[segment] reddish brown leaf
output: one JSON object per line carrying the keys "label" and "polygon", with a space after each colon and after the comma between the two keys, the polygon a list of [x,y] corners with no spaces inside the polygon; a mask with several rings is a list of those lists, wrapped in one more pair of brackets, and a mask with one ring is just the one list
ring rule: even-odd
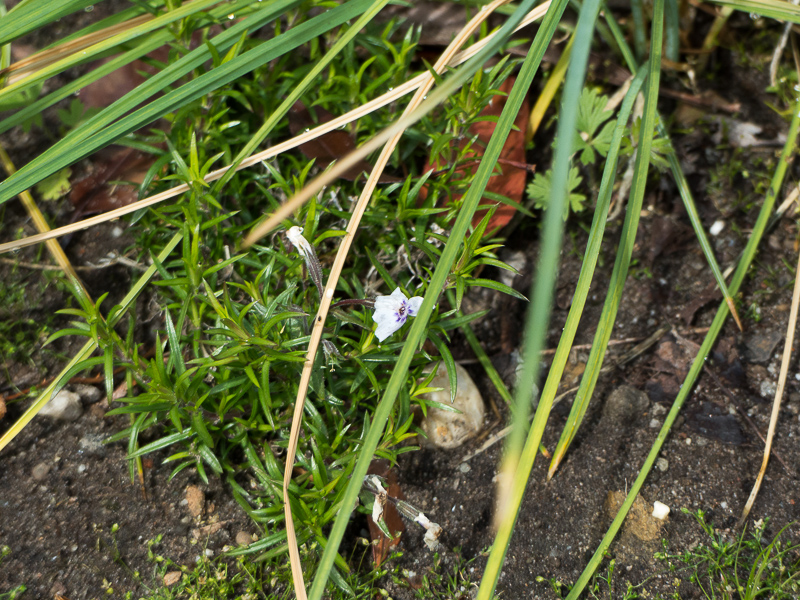
{"label": "reddish brown leaf", "polygon": [[[342,130],[334,130],[298,147],[308,159],[315,159],[317,167],[325,168],[334,161],[343,157],[356,149],[355,140],[346,132]],[[318,119],[318,123],[314,122],[310,113],[303,103],[298,100],[290,110],[288,115],[291,135],[295,136],[318,125],[334,119],[333,115],[320,107],[315,107],[314,110]],[[354,181],[372,170],[372,165],[362,160],[345,172],[341,177],[347,180]],[[389,183],[401,181],[399,178],[383,173],[378,181],[382,183]]]}
{"label": "reddish brown leaf", "polygon": [[103,154],[96,155],[86,174],[72,182],[70,201],[76,210],[74,217],[105,212],[128,205],[137,200],[139,188],[135,185],[119,184],[113,182],[124,181],[134,184],[141,183],[154,160],[152,156],[129,148],[122,148]]}
{"label": "reddish brown leaf", "polygon": [[[530,167],[525,163],[525,133],[529,111],[529,105],[526,97],[515,120],[516,129],[511,131],[501,152],[495,172],[489,180],[486,191],[502,195],[517,203],[521,203],[525,187],[527,171]],[[474,143],[467,158],[471,157],[476,160],[463,165],[465,169],[474,169],[484,154],[484,150],[496,128],[496,122],[480,121],[470,126],[470,134],[478,136],[478,142]],[[504,227],[511,219],[516,211],[515,207],[501,203],[488,223],[487,232]],[[480,114],[484,116],[499,117],[508,99],[506,95],[496,95]],[[515,81],[514,77],[509,77],[499,89],[505,94],[509,93]],[[477,225],[486,214],[485,210],[477,210],[473,218],[473,225]],[[481,201],[482,206],[497,204],[498,201],[483,197]],[[442,164],[429,165],[425,168],[443,168]],[[420,197],[424,199],[425,194],[423,189]],[[459,193],[454,199],[461,198]]]}
{"label": "reddish brown leaf", "polygon": [[[384,507],[384,519],[389,530],[394,536],[393,540],[386,537],[370,515],[368,521],[370,535],[373,542],[372,548],[375,564],[378,568],[388,555],[391,549],[399,543],[401,534],[405,531],[405,525],[399,513],[390,500]],[[390,497],[404,500],[405,496],[397,481],[397,474],[389,467],[389,461],[382,459],[377,459],[372,461],[368,470],[368,474],[378,475],[387,481],[386,489]]]}

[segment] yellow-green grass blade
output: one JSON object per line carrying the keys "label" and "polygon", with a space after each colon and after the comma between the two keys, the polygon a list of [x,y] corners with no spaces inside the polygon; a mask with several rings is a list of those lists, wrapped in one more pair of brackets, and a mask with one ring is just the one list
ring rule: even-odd
{"label": "yellow-green grass blade", "polygon": [[[95,340],[91,338],[73,357],[59,374],[39,395],[35,401],[11,427],[0,438],[0,451],[11,442],[49,401],[53,395],[67,383],[71,373],[83,363],[88,360],[97,347]],[[108,327],[112,328],[125,314],[148,283],[157,272],[156,265],[151,265],[143,274],[120,303],[120,310],[115,311],[113,317],[108,320]],[[181,241],[183,233],[176,233],[158,256],[159,262],[165,261],[171,252]]]}
{"label": "yellow-green grass blade", "polygon": [[[562,94],[562,104],[558,119],[557,142],[554,159],[551,194],[544,219],[539,261],[531,293],[532,302],[528,311],[524,337],[524,363],[515,391],[515,402],[510,433],[506,441],[498,480],[496,524],[497,531],[477,595],[478,600],[488,600],[493,597],[518,515],[522,496],[515,492],[521,481],[523,490],[530,472],[520,469],[524,451],[528,449],[525,436],[534,385],[538,377],[540,352],[544,346],[551,314],[553,292],[557,275],[564,227],[563,215],[568,199],[568,176],[571,165],[581,92],[584,84],[587,65],[597,17],[600,9],[601,0],[587,0],[581,7],[574,35],[575,40]],[[534,458],[541,441],[541,437],[535,441],[531,451]]]}
{"label": "yellow-green grass blade", "polygon": [[324,56],[315,62],[312,68],[298,85],[297,84],[283,101],[266,120],[233,160],[227,172],[215,183],[211,193],[216,194],[225,186],[236,173],[236,167],[245,159],[254,153],[268,135],[302,95],[311,86],[324,70],[345,47],[385,6],[390,0],[375,0],[353,25],[349,27]]}
{"label": "yellow-green grass blade", "polygon": [[[721,329],[728,315],[728,305],[723,302],[720,306],[707,334],[655,441],[641,470],[613,522],[588,564],[570,592],[566,600],[576,600],[600,564],[640,490],[657,458],[661,448],[685,401],[689,396]],[[751,236],[729,286],[732,293],[737,293],[752,263],[758,246],[767,227],[778,193],[781,188],[789,161],[794,151],[800,125],[800,100],[795,105],[786,143]]]}
{"label": "yellow-green grass blade", "polygon": [[725,282],[723,274],[716,259],[712,248],[704,229],[687,181],[678,160],[676,153],[661,119],[659,117],[657,127],[660,135],[669,142],[669,149],[667,156],[672,173],[696,236],[708,264],[739,329],[742,330],[742,325],[732,297]]}
{"label": "yellow-green grass blade", "polygon": [[647,67],[641,67],[633,80],[620,108],[598,194],[598,198],[581,269],[569,313],[541,394],[540,403],[543,407],[539,409],[549,413],[559,385],[583,312],[593,277],[603,238],[611,198],[616,177],[619,154],[622,138],[625,132],[635,99],[639,92],[647,74]]}
{"label": "yellow-green grass blade", "polygon": [[563,458],[581,423],[593,394],[621,300],[633,250],[647,179],[656,120],[656,105],[660,75],[661,42],[663,35],[663,0],[660,1],[658,13],[654,11],[647,91],[633,178],[625,220],[607,295],[584,373],[571,410],[552,458],[547,477],[552,476]]}
{"label": "yellow-green grass blade", "polygon": [[[595,24],[601,0],[591,0],[583,4],[574,35],[575,40],[565,81],[558,121],[557,140],[553,165],[552,189],[544,218],[538,267],[531,293],[531,304],[528,314],[523,345],[524,361],[516,387],[511,426],[512,430],[506,440],[499,479],[496,523],[515,517],[516,511],[505,512],[511,482],[524,444],[532,398],[531,394],[539,374],[539,356],[544,345],[551,313],[552,297],[558,270],[564,224],[563,216],[568,196],[568,177],[571,165],[581,92],[584,84],[586,67]],[[489,566],[499,567],[503,557],[491,556],[484,577],[493,591]],[[489,588],[482,582],[480,594],[486,594]]]}
{"label": "yellow-green grass blade", "polygon": [[141,36],[165,27],[177,21],[209,8],[218,2],[218,0],[193,0],[176,9],[169,11],[158,17],[147,21],[73,54],[67,56],[14,82],[0,90],[0,102],[14,94],[17,94],[69,68],[97,59],[110,51]]}
{"label": "yellow-green grass blade", "polygon": [[91,5],[96,4],[96,0],[38,0],[33,2],[21,3],[16,6],[0,19],[0,44],[5,44],[36,29],[72,13],[82,10]]}
{"label": "yellow-green grass blade", "polygon": [[[566,0],[558,0],[551,5],[536,35],[490,141],[470,189],[464,197],[462,208],[454,224],[439,261],[429,283],[425,298],[411,327],[381,400],[373,414],[372,423],[363,439],[362,446],[349,483],[341,502],[341,509],[332,528],[309,594],[310,600],[320,600],[324,594],[328,578],[368,468],[382,435],[393,405],[402,386],[406,384],[408,368],[416,350],[425,338],[427,325],[439,296],[443,290],[467,231],[509,132],[566,5]],[[498,36],[478,54],[450,75],[435,92],[429,95],[429,103],[439,102],[459,88],[493,54],[497,51],[523,17],[534,7],[535,0],[523,0],[500,30]],[[418,114],[425,114],[422,106]]]}
{"label": "yellow-green grass blade", "polygon": [[[138,41],[137,45],[62,87],[55,90],[46,96],[19,110],[0,122],[0,134],[15,126],[25,122],[34,117],[45,109],[79,91],[85,87],[114,71],[144,56],[174,39],[174,34],[166,29],[143,36]],[[254,0],[242,0],[235,3],[213,8],[207,13],[211,19],[219,19],[233,11],[239,11],[252,6]]]}
{"label": "yellow-green grass blade", "polygon": [[[734,301],[727,287],[722,273],[699,217],[688,183],[679,162],[668,133],[661,117],[657,115],[657,126],[659,134],[668,142],[667,156],[670,168],[699,243],[717,284],[740,330],[742,326]],[[609,28],[631,70],[637,68],[633,55],[628,46],[623,34],[614,20],[609,18],[607,21]]]}
{"label": "yellow-green grass blade", "polygon": [[727,7],[753,15],[757,15],[790,22],[800,24],[800,7],[790,2],[779,0],[710,0],[712,3]]}
{"label": "yellow-green grass blade", "polygon": [[[161,117],[257,68],[362,13],[371,4],[370,0],[352,0],[303,23],[235,58],[113,123],[108,124],[141,102],[142,92],[149,95],[183,74],[185,70],[197,67],[207,59],[208,48],[200,47],[152,78],[74,131],[41,155],[20,169],[17,173],[0,184],[0,204],[17,194],[16,190],[27,189],[45,177]],[[282,0],[234,26],[216,38],[228,35],[224,40],[232,45],[247,28],[247,22],[253,19],[252,25],[267,22],[295,4],[299,0]],[[169,78],[163,75],[169,71]]]}

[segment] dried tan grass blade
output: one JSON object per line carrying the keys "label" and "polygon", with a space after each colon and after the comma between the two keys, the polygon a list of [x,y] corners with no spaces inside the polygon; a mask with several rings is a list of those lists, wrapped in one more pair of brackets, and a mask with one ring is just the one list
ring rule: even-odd
{"label": "dried tan grass blade", "polygon": [[[341,116],[280,144],[255,154],[244,160],[236,167],[236,171],[245,169],[319,137],[328,132],[348,124],[398,99],[417,88],[426,80],[429,74],[423,73],[377,98]],[[189,186],[183,184],[138,201],[127,206],[40,234],[9,242],[0,244],[0,254],[15,250],[65,235],[125,216],[144,208],[152,206],[189,191]],[[449,66],[457,66],[472,57],[491,41],[492,34],[455,56]],[[517,29],[527,26],[542,16],[546,10],[539,10],[550,6],[548,2],[532,12],[522,21]],[[204,181],[208,183],[219,179],[232,167],[228,165],[206,175]]]}
{"label": "dried tan grass blade", "polygon": [[[314,362],[323,331],[325,322],[344,263],[364,213],[381,175],[404,131],[400,129],[389,139],[383,148],[355,206],[345,234],[335,257],[314,323],[297,394],[285,466],[283,488],[287,539],[295,591],[298,600],[307,599],[288,492],[295,460],[303,411]],[[437,73],[442,73],[459,48],[492,12],[511,0],[497,0],[488,5],[466,25],[446,49],[432,68]],[[416,110],[435,83],[434,77],[426,72],[424,81],[410,101],[403,114],[405,116]]]}
{"label": "dried tan grass blade", "polygon": [[[332,167],[306,185],[304,189],[286,202],[263,223],[255,228],[245,239],[243,243],[245,249],[277,227],[280,222],[289,216],[320,190],[374,151],[378,150],[381,146],[416,122],[417,118],[408,112],[404,112],[403,116],[352,153],[336,162]],[[517,29],[525,26],[542,17],[550,6],[550,0],[537,7],[522,21]]]}
{"label": "dried tan grass blade", "polygon": [[789,366],[797,321],[798,309],[800,305],[800,254],[799,254],[794,288],[785,344],[782,359],[777,389],[775,394],[762,463],[755,483],[738,523],[738,527],[742,527],[754,503],[760,488],[767,467],[783,394]]}
{"label": "dried tan grass blade", "polygon": [[140,25],[152,19],[152,15],[143,15],[129,20],[77,38],[45,50],[37,52],[12,64],[4,69],[0,70],[0,77],[14,74],[7,83],[18,82],[24,73],[41,69],[67,56],[78,52],[110,38],[119,33]]}

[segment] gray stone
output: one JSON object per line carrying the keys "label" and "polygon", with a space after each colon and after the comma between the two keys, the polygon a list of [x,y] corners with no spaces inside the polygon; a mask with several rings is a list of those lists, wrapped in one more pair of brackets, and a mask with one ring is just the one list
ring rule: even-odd
{"label": "gray stone", "polygon": [[40,482],[44,481],[52,468],[50,464],[44,463],[39,463],[33,468],[32,472],[32,476],[35,481]]}
{"label": "gray stone", "polygon": [[769,332],[759,331],[747,340],[745,344],[746,355],[749,361],[753,363],[766,363],[771,357],[776,347],[784,338],[784,333],[779,331]]}
{"label": "gray stone", "polygon": [[101,390],[97,386],[82,384],[71,385],[72,390],[79,395],[82,401],[86,404],[92,404],[98,402],[102,396]]}
{"label": "gray stone", "polygon": [[83,409],[79,395],[66,390],[62,390],[57,394],[40,410],[39,415],[58,420],[73,421],[77,420],[83,413]]}
{"label": "gray stone", "polygon": [[104,444],[105,436],[101,434],[91,433],[86,433],[79,441],[79,447],[81,452],[87,454],[101,457],[106,454],[106,448]]}
{"label": "gray stone", "polygon": [[650,403],[647,395],[642,391],[627,385],[623,385],[611,392],[606,401],[603,410],[603,417],[619,424],[627,424],[632,422],[639,416],[646,411]]}
{"label": "gray stone", "polygon": [[482,429],[485,409],[481,394],[465,369],[456,363],[457,387],[454,402],[450,398],[450,386],[446,367],[441,363],[429,387],[442,388],[441,391],[424,394],[424,399],[438,402],[443,405],[454,408],[456,412],[433,407],[428,408],[426,417],[420,426],[427,436],[427,443],[440,448],[451,449],[458,447]]}

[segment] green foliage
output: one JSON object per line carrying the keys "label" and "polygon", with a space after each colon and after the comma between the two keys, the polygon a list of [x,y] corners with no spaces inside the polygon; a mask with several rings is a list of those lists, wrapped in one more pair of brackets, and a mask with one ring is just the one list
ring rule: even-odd
{"label": "green foliage", "polygon": [[[537,173],[527,189],[528,196],[535,202],[534,206],[539,209],[545,209],[549,203],[552,186],[552,169],[550,169],[543,174]],[[572,166],[569,171],[568,188],[569,209],[573,212],[582,212],[586,199],[585,195],[576,191],[581,183],[582,179],[579,174],[579,170],[577,166]],[[569,213],[567,210],[564,215],[565,220]]]}
{"label": "green foliage", "polygon": [[[141,338],[142,324],[133,313],[120,322],[120,307],[107,307],[103,297],[92,303],[75,289],[81,307],[64,311],[75,320],[50,339],[74,334],[94,340],[101,353],[74,369],[102,368],[109,395],[117,383],[114,370],[123,367],[129,391],[109,413],[130,415],[130,425],[110,439],[126,442],[131,460],[156,451],[167,451],[174,475],[185,469],[195,469],[201,479],[224,477],[237,501],[252,519],[263,526],[265,535],[246,552],[265,561],[283,559],[286,548],[282,491],[283,463],[305,352],[320,299],[302,257],[279,232],[244,254],[234,250],[251,223],[298,191],[319,168],[295,151],[234,175],[218,196],[201,178],[213,168],[234,158],[285,94],[308,70],[308,58],[300,53],[285,53],[272,64],[256,67],[252,77],[239,78],[165,115],[171,126],[169,133],[138,134],[128,139],[138,145],[166,142],[150,172],[165,170],[147,193],[184,183],[191,189],[176,204],[160,206],[135,216],[140,261],[152,261],[159,275],[154,296],[162,321],[151,340]],[[409,296],[426,294],[429,277],[438,261],[454,207],[445,205],[442,191],[454,173],[458,155],[436,179],[421,169],[429,148],[456,135],[473,145],[466,132],[512,67],[507,60],[487,72],[482,71],[443,110],[445,118],[425,122],[418,133],[404,138],[389,168],[396,173],[408,168],[403,182],[379,186],[366,212],[334,299],[356,302],[334,307],[325,324],[322,350],[316,357],[297,455],[297,473],[289,488],[295,524],[306,562],[313,563],[324,546],[326,530],[338,513],[372,414],[391,376],[408,325],[380,344],[375,341],[370,300],[377,294],[390,294],[398,285]],[[361,32],[330,67],[323,89],[304,94],[303,103],[338,114],[408,79],[417,33],[393,22]],[[437,352],[418,347],[375,454],[391,461],[411,450],[414,412],[426,410],[424,368],[442,359],[453,374],[454,362],[447,347],[449,332],[465,323],[444,300],[438,305],[426,335]],[[321,261],[324,281],[345,226],[352,200],[362,184],[341,180],[291,217],[283,230],[298,224]],[[468,287],[483,286],[518,295],[510,288],[475,273],[484,266],[507,268],[493,253],[500,245],[484,239],[489,216],[472,232],[448,283],[461,298]],[[364,120],[352,132],[362,141],[393,120],[393,109],[385,109]],[[339,556],[330,578],[343,593],[356,589],[347,563]],[[156,257],[176,230],[183,233],[180,254],[162,262]],[[214,61],[223,64],[259,42],[243,37],[240,47]],[[188,50],[188,38],[173,41],[177,57]],[[366,46],[372,57],[355,68],[357,55]],[[288,136],[285,120],[270,135],[276,138]],[[459,186],[469,187],[472,173],[458,173]],[[420,201],[424,184],[432,190]],[[314,43],[308,51],[318,57]]]}
{"label": "green foliage", "polygon": [[[610,110],[605,110],[608,100],[606,96],[598,96],[598,90],[586,87],[583,91],[579,105],[577,128],[578,132],[575,143],[576,152],[580,152],[580,161],[585,166],[596,163],[597,155],[604,158],[608,153],[615,123],[609,121],[614,112]],[[602,130],[598,130],[602,125]]]}
{"label": "green foliage", "polygon": [[69,167],[65,168],[51,175],[44,179],[36,185],[36,190],[41,198],[46,201],[59,199],[68,193],[71,189],[70,178],[72,171]]}
{"label": "green foliage", "polygon": [[760,520],[755,523],[755,529],[748,534],[746,528],[737,539],[730,539],[707,522],[703,510],[692,513],[684,508],[682,512],[693,516],[710,540],[710,544],[703,544],[679,554],[669,554],[666,549],[655,557],[668,563],[671,571],[683,577],[688,573],[688,582],[702,593],[705,598],[734,597],[749,600],[762,597],[778,600],[797,598],[800,593],[800,545],[786,542],[780,538],[794,523],[786,524],[769,542],[765,536],[769,519]]}
{"label": "green foliage", "polygon": [[[593,88],[587,86],[582,90],[578,110],[577,129],[574,146],[575,152],[583,168],[592,167],[607,156],[615,127],[614,120],[609,121],[615,112],[605,109],[609,99]],[[542,173],[536,173],[533,180],[527,187],[527,195],[534,203],[535,208],[546,209],[552,192],[552,168]],[[579,166],[571,166],[569,173],[568,186],[569,208],[564,214],[565,221],[571,212],[579,213],[584,210],[587,197],[580,189],[583,180]],[[661,170],[669,169],[669,164],[666,154],[671,150],[669,140],[656,135],[653,139],[650,159],[651,163]],[[629,133],[622,138],[621,154],[632,159],[641,126],[641,119],[637,118],[629,129]],[[557,139],[552,144],[556,145]]]}
{"label": "green foliage", "polygon": [[[598,94],[597,90],[585,87],[581,94],[578,109],[574,149],[581,163],[585,167],[594,165],[599,157],[604,158],[608,153],[615,125],[610,119],[614,113],[605,109],[609,98]],[[533,201],[536,208],[545,209],[549,204],[551,194],[553,171],[552,167],[543,173],[537,173],[527,188],[528,197]],[[583,180],[577,166],[571,166],[568,178],[568,208],[563,215],[566,221],[570,211],[578,213],[583,211],[586,198],[584,193],[577,191]],[[558,143],[556,138],[554,145]]]}

